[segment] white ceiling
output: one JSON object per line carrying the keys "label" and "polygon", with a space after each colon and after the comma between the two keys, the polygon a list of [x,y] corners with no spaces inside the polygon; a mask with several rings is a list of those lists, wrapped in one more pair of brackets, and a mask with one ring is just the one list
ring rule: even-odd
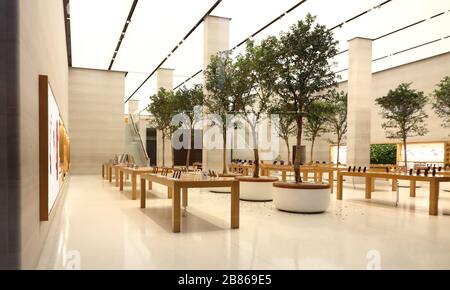
{"label": "white ceiling", "polygon": [[[254,37],[257,42],[269,35],[276,35],[281,31],[285,31],[294,23],[309,13],[317,16],[318,22],[331,28],[369,9],[371,11],[333,31],[341,51],[348,49],[348,40],[356,36],[375,38],[426,18],[425,22],[373,42],[373,59],[393,54],[402,50],[450,35],[450,0],[394,0],[378,9],[372,9],[384,0],[309,0]],[[116,58],[112,70],[127,71],[125,98],[129,97],[138,87],[214,4],[216,0],[139,0],[131,22]],[[134,0],[70,0],[70,9],[72,45],[72,63],[74,67],[108,69],[112,57],[132,4]],[[210,14],[231,18],[230,27],[230,48],[235,46],[300,1],[296,0],[223,0]],[[203,68],[203,25],[200,25],[179,47],[161,67],[174,68],[174,86],[178,85]],[[450,51],[450,38],[442,40],[404,53],[387,57],[373,63],[373,70],[378,71],[434,55]],[[148,96],[156,91],[156,76],[154,75],[132,98],[141,100],[140,105],[143,109],[148,103]],[[336,71],[344,70],[348,65],[348,53],[342,53],[336,57]],[[188,82],[187,86],[203,82],[202,73]],[[431,19],[427,19],[445,10],[447,14]],[[344,81],[347,77],[345,71],[341,75]],[[236,52],[241,51],[245,46],[241,46]]]}

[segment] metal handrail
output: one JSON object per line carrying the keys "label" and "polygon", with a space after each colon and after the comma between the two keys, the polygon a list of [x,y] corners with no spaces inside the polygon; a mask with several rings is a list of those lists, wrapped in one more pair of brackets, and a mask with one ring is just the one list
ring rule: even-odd
{"label": "metal handrail", "polygon": [[149,160],[148,154],[143,142],[141,135],[137,127],[136,123],[132,114],[131,113],[129,114],[132,125],[135,132],[137,134],[139,138],[139,142],[141,146],[141,148],[144,153],[145,159],[148,160]]}

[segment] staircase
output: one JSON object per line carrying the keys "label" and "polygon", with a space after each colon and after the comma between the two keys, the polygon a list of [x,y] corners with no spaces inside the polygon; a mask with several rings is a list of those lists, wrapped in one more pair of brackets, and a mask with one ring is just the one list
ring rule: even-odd
{"label": "staircase", "polygon": [[150,162],[149,158],[147,153],[145,144],[139,130],[139,123],[138,125],[139,118],[137,115],[129,114],[129,119],[126,125],[125,132],[125,152],[133,156],[136,164],[140,166],[149,166]]}

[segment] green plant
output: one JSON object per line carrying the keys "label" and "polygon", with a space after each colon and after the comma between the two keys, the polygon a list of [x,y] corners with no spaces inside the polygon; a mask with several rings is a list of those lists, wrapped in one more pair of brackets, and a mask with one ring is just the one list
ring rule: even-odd
{"label": "green plant", "polygon": [[175,92],[175,99],[179,113],[180,113],[189,120],[183,123],[184,127],[189,130],[189,142],[187,150],[186,161],[186,166],[189,170],[190,159],[191,153],[191,139],[192,133],[196,125],[201,119],[201,108],[203,105],[204,98],[203,89],[202,85],[197,84],[191,88],[187,88],[184,86]]}
{"label": "green plant", "polygon": [[295,120],[297,129],[296,136],[296,156],[294,164],[295,176],[295,182],[302,182],[300,175],[301,151],[304,115],[313,101],[326,98],[326,91],[336,86],[336,74],[331,70],[332,65],[331,61],[338,52],[337,43],[334,39],[333,34],[329,29],[322,25],[314,24],[316,18],[308,14],[304,20],[298,21],[287,33],[282,33],[279,41],[278,56],[278,62],[276,67],[277,79],[275,86],[278,96],[277,101],[280,107],[288,109],[295,115]]}
{"label": "green plant", "polygon": [[311,103],[305,116],[306,120],[305,125],[305,134],[306,140],[312,141],[311,142],[310,161],[313,162],[313,155],[315,142],[317,138],[322,136],[322,134],[329,132],[329,128],[327,125],[328,120],[330,119],[333,113],[333,105],[331,102],[323,100],[316,100]]}
{"label": "green plant", "polygon": [[433,102],[433,107],[437,115],[443,119],[442,127],[450,127],[450,77],[446,76],[438,85],[438,88],[433,92],[432,96],[434,97]]}
{"label": "green plant", "polygon": [[204,72],[206,87],[208,93],[204,100],[204,107],[206,108],[206,112],[213,118],[212,122],[217,126],[220,126],[222,130],[223,144],[223,153],[222,157],[223,161],[223,174],[227,173],[226,154],[227,134],[227,130],[230,125],[227,119],[229,114],[234,114],[238,110],[239,100],[233,93],[232,89],[235,70],[235,65],[229,51],[221,52],[216,55],[212,56],[209,64]]}
{"label": "green plant", "polygon": [[277,107],[272,107],[269,113],[278,115],[278,120],[272,123],[279,137],[283,139],[287,148],[288,160],[288,164],[292,164],[291,161],[291,151],[290,147],[289,138],[295,134],[297,129],[295,121],[295,114],[289,113],[283,113],[283,108]]}
{"label": "green plant", "polygon": [[335,139],[330,141],[332,143],[337,145],[337,161],[336,166],[340,165],[339,164],[340,152],[340,148],[346,136],[347,130],[347,103],[348,95],[344,92],[330,91],[330,97],[329,101],[331,102],[332,111],[327,122],[328,131],[335,135]]}
{"label": "green plant", "polygon": [[387,95],[376,99],[376,103],[382,108],[381,115],[387,120],[382,124],[382,128],[386,130],[386,137],[390,139],[398,139],[402,140],[403,144],[405,162],[405,166],[407,166],[407,138],[417,136],[424,136],[428,131],[425,126],[425,120],[428,116],[425,112],[424,108],[428,101],[428,100],[424,93],[410,88],[411,84],[402,83],[394,90],[390,90]]}
{"label": "green plant", "polygon": [[[172,119],[177,113],[177,103],[174,95],[172,91],[165,90],[164,88],[160,88],[156,94],[150,96],[150,104],[147,109],[152,117],[150,121],[151,124],[161,131],[162,135],[162,150],[163,152],[162,165],[165,166],[165,141],[167,137],[171,137],[173,132],[179,127],[172,125]],[[173,153],[172,156],[173,159]]]}
{"label": "green plant", "polygon": [[242,102],[240,105],[242,117],[250,127],[253,139],[254,164],[253,177],[258,179],[259,175],[259,146],[258,125],[265,120],[272,105],[272,97],[274,93],[274,85],[276,81],[275,65],[276,59],[276,51],[278,43],[276,37],[269,37],[256,46],[253,41],[248,41],[245,53],[238,56],[235,65],[235,70],[232,88],[233,94]]}
{"label": "green plant", "polygon": [[370,163],[373,164],[396,164],[397,152],[397,145],[395,144],[372,144],[370,148]]}

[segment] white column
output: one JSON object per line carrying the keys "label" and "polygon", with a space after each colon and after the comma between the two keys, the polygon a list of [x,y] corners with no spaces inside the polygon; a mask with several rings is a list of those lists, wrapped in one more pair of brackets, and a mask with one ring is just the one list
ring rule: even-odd
{"label": "white column", "polygon": [[347,155],[348,165],[357,166],[368,166],[370,163],[371,115],[371,107],[373,107],[372,92],[372,40],[358,37],[349,41],[349,68],[348,91],[348,112]]}
{"label": "white column", "polygon": [[139,113],[139,100],[129,100],[128,103],[128,113],[131,114]]}
{"label": "white column", "polygon": [[[204,23],[204,65],[203,69],[205,70],[209,64],[211,56],[215,55],[219,52],[229,50],[229,28],[230,18],[219,17],[210,15],[205,18]],[[223,151],[219,149],[211,150],[203,149],[203,168],[214,170],[218,172],[222,172],[222,161]],[[227,150],[228,154],[227,159],[229,163],[230,159],[229,149]],[[206,97],[208,93],[205,88],[204,92]],[[204,125],[203,130],[208,130],[208,128]],[[203,87],[206,87],[205,82]]]}
{"label": "white column", "polygon": [[[163,88],[167,90],[173,90],[173,69],[161,68],[156,71],[157,77],[157,89]],[[164,156],[165,162],[165,166],[172,166],[172,149],[170,137],[166,135],[166,139],[164,141],[165,149]],[[157,130],[157,165],[162,167],[163,159],[163,145],[162,132]]]}
{"label": "white column", "polygon": [[162,88],[166,89],[167,90],[173,90],[173,69],[163,68],[159,68],[156,73],[157,73],[157,89]]}

